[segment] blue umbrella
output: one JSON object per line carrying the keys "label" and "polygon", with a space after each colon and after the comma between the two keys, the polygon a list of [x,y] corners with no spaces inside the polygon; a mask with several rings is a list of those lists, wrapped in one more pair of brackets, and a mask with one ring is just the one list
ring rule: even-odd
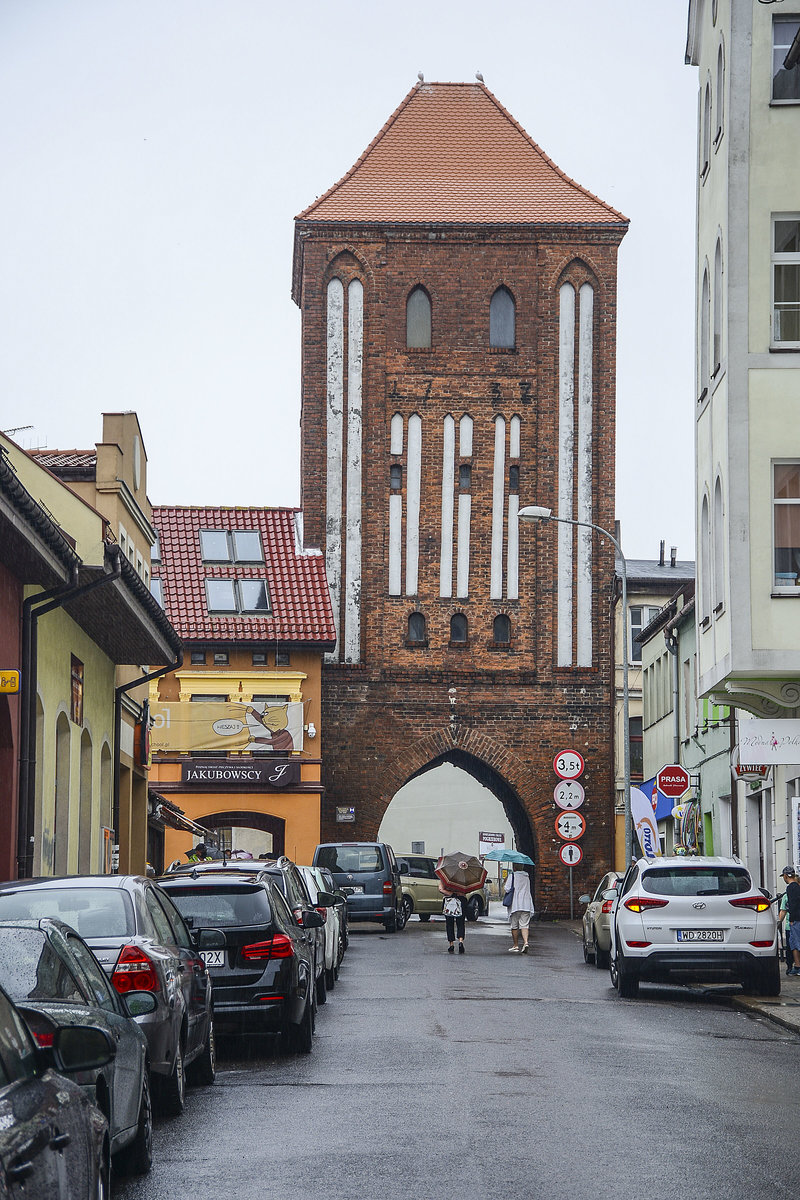
{"label": "blue umbrella", "polygon": [[536,866],[531,858],[521,852],[504,849],[496,849],[483,856],[484,861],[495,861]]}

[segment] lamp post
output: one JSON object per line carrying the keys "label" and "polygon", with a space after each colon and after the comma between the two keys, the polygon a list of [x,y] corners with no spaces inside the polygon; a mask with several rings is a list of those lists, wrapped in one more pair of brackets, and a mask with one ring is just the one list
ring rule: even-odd
{"label": "lamp post", "polygon": [[629,717],[628,650],[627,642],[628,632],[627,603],[627,564],[619,542],[609,531],[593,523],[554,515],[551,509],[534,505],[519,508],[518,517],[519,522],[547,522],[551,521],[589,528],[608,539],[615,548],[621,563],[623,626],[623,719],[624,723],[623,736],[623,777],[625,824],[625,857],[626,869],[632,862],[632,824],[630,794],[630,740]]}

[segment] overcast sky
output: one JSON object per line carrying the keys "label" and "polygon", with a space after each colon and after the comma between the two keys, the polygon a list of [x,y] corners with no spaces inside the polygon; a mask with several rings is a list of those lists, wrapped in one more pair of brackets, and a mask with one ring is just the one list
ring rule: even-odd
{"label": "overcast sky", "polygon": [[477,69],[498,98],[564,172],[626,214],[632,223],[619,255],[617,506],[626,556],[656,558],[661,537],[684,558],[693,558],[693,346],[696,72],[684,64],[686,0],[505,0],[431,0],[276,3],[271,0],[0,0],[0,153],[0,428],[34,426],[11,436],[27,447],[88,448],[100,439],[102,411],[137,410],[149,460],[148,490],[153,504],[299,504],[299,312],[290,299],[293,217],[347,171],[423,71],[427,81],[471,81]]}

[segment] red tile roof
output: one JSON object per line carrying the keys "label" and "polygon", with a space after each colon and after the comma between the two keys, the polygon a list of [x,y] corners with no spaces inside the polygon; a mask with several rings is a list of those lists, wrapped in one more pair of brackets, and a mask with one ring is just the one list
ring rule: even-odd
{"label": "red tile roof", "polygon": [[[319,552],[305,551],[297,544],[296,523],[300,511],[295,509],[160,506],[153,509],[153,523],[159,534],[161,564],[153,563],[153,576],[162,580],[164,611],[185,641],[270,641],[310,643],[332,648],[336,637],[324,559]],[[205,579],[253,579],[266,577],[271,610],[270,616],[208,615],[204,585]],[[206,564],[202,562],[199,530],[259,530],[264,551],[264,564]]]}
{"label": "red tile roof", "polygon": [[295,219],[299,221],[491,224],[627,224],[627,218],[567,177],[546,155],[482,83],[423,83],[414,87],[348,173]]}

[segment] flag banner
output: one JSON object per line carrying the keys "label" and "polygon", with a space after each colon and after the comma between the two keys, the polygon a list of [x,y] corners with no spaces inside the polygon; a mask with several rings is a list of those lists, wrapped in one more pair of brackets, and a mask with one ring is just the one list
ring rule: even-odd
{"label": "flag banner", "polygon": [[303,748],[303,702],[259,703],[210,702],[171,702],[151,705],[152,728],[150,745],[153,752],[185,752],[223,751],[227,753],[264,750],[271,750],[286,753]]}

